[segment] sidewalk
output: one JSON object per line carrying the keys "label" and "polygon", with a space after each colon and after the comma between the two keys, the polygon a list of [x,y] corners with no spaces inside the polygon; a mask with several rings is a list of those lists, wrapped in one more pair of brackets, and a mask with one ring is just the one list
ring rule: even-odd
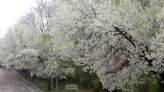
{"label": "sidewalk", "polygon": [[33,84],[29,81],[22,77],[17,71],[13,70],[10,70],[13,72],[18,75],[19,78],[28,85],[34,87],[37,91],[38,92],[45,92]]}

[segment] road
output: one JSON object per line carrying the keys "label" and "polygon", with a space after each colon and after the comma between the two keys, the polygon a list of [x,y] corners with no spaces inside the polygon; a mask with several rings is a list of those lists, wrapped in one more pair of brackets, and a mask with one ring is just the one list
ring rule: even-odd
{"label": "road", "polygon": [[43,92],[41,91],[36,87],[34,86],[30,83],[21,78],[18,74],[12,71],[7,70],[3,68],[0,68],[0,92]]}

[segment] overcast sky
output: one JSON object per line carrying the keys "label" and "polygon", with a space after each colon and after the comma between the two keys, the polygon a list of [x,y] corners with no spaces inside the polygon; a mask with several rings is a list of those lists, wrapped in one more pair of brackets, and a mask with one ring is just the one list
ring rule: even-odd
{"label": "overcast sky", "polygon": [[30,7],[35,6],[35,0],[0,0],[0,37],[3,37],[5,34],[8,28],[12,25],[23,15],[28,12],[29,12],[30,8]]}

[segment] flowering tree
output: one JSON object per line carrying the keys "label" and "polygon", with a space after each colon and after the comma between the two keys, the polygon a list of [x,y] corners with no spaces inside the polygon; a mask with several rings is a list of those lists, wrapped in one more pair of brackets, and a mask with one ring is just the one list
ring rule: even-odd
{"label": "flowering tree", "polygon": [[158,1],[146,1],[140,0],[142,1],[134,0],[115,0],[117,1],[109,0],[99,1],[91,0],[87,1],[81,0],[80,1],[76,0],[71,2],[71,6],[73,12],[71,17],[72,19],[73,33],[71,29],[71,31],[73,36],[73,40],[75,44],[74,48],[73,48],[75,60],[78,60],[77,64],[81,66],[86,70],[96,73],[100,79],[104,87],[112,91],[116,89],[121,89],[126,92],[128,91],[132,92],[135,85],[143,81],[143,76],[147,74],[152,71],[159,73],[163,72],[163,59],[155,57],[156,56],[162,56],[156,53],[155,44],[152,44],[153,39],[156,39],[156,36],[159,35],[158,33],[163,31],[162,26],[161,20],[164,18],[163,14],[161,14],[163,6],[162,0]]}
{"label": "flowering tree", "polygon": [[20,52],[16,51],[18,50],[17,46],[17,42],[13,39],[16,37],[15,34],[14,34],[12,29],[10,29],[6,35],[5,38],[3,38],[1,45],[0,51],[1,51],[0,55],[1,53],[1,60],[0,60],[2,65],[8,67],[8,68],[13,66],[13,62],[11,61],[14,61],[16,58],[15,59],[16,55]]}
{"label": "flowering tree", "polygon": [[[51,8],[50,6],[46,6],[47,3],[39,2],[38,3],[38,7],[34,8],[33,11],[27,14],[19,21],[12,27],[12,31],[9,31],[9,34],[11,34],[11,36],[6,36],[6,39],[10,41],[8,43],[4,38],[5,45],[9,45],[11,47],[5,46],[4,47],[4,51],[6,54],[5,50],[9,52],[11,48],[13,52],[6,53],[8,54],[6,55],[2,55],[6,61],[5,63],[4,63],[6,67],[9,63],[13,68],[20,69],[30,69],[31,71],[35,71],[37,76],[46,78],[52,81],[53,78],[60,79],[67,78],[65,77],[71,75],[74,73],[74,69],[69,66],[65,67],[63,67],[63,63],[61,63],[62,59],[64,56],[64,47],[66,46],[62,46],[60,42],[57,36],[57,35],[52,36],[49,32],[55,28],[50,28],[48,22],[52,22],[48,16]],[[8,55],[12,55],[9,59],[5,58]],[[44,9],[39,9],[42,7]]]}

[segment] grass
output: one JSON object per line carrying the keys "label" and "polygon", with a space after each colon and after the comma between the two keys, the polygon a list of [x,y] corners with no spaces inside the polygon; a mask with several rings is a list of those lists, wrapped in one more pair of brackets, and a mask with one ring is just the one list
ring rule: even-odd
{"label": "grass", "polygon": [[27,80],[31,82],[33,84],[37,86],[39,88],[45,92],[90,92],[94,92],[93,89],[83,89],[79,88],[78,90],[68,90],[64,89],[64,85],[65,84],[61,83],[60,82],[59,89],[58,91],[55,91],[55,88],[54,91],[48,91],[48,86],[46,81],[37,79],[35,82],[32,82],[32,80],[28,77],[27,77],[20,71],[16,71]]}
{"label": "grass", "polygon": [[[47,84],[43,81],[37,81],[33,83],[35,85],[41,89],[46,92],[55,92],[57,91],[48,91],[47,88],[48,88]],[[72,90],[66,90],[63,88],[61,88],[56,92],[95,92],[91,89],[86,89]],[[54,90],[55,90],[55,89],[54,88]]]}
{"label": "grass", "polygon": [[76,91],[77,90],[70,90],[60,89],[59,92],[93,92],[93,90],[89,89],[91,90],[87,89],[80,89]]}
{"label": "grass", "polygon": [[47,88],[48,88],[47,84],[41,81],[37,81],[32,83],[35,85],[46,92],[48,92]]}

